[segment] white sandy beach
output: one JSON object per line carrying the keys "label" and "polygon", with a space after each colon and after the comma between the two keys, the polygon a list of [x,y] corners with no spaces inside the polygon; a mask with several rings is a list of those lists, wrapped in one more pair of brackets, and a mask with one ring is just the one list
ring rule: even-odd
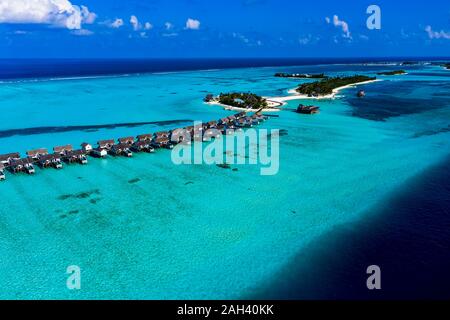
{"label": "white sandy beach", "polygon": [[320,100],[323,99],[335,99],[338,93],[343,90],[349,88],[356,87],[356,86],[375,82],[380,81],[384,81],[380,79],[374,79],[376,80],[372,80],[351,84],[334,89],[332,94],[315,97],[310,97],[306,95],[297,93],[296,88],[295,88],[288,91],[290,95],[281,97],[266,97],[264,98],[269,99],[276,102],[284,103],[291,100],[310,99]]}

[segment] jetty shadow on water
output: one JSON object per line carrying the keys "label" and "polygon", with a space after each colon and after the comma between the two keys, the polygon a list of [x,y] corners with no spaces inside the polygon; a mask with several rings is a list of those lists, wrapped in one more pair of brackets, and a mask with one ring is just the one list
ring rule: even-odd
{"label": "jetty shadow on water", "polygon": [[[392,196],[379,207],[370,211],[364,218],[357,222],[339,226],[321,237],[298,254],[279,274],[275,275],[272,281],[251,298],[276,299],[347,299],[368,300],[391,299],[450,299],[450,279],[448,275],[450,268],[450,182],[450,158],[406,183],[403,190]],[[366,286],[367,277],[366,270],[369,265],[378,265],[381,269],[381,290],[368,290]]]}

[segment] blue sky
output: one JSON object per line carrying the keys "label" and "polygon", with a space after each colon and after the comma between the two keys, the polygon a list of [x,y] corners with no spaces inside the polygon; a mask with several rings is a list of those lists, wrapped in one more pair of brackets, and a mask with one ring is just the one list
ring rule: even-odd
{"label": "blue sky", "polygon": [[[391,1],[366,1],[238,0],[126,0],[0,0],[0,58],[16,57],[107,58],[196,57],[329,57],[412,56],[450,56],[450,1],[432,0],[411,3],[405,0]],[[381,30],[369,30],[366,25],[367,18],[366,9],[371,4],[377,4],[381,10]]]}

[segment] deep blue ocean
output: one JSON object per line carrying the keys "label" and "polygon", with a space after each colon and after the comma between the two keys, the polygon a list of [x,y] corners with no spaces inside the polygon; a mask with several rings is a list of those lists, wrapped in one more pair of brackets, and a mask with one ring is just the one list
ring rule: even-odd
{"label": "deep blue ocean", "polygon": [[[31,193],[28,177],[11,176],[3,186],[11,195],[0,207],[0,250],[4,250],[8,269],[30,264],[43,274],[79,259],[86,265],[95,265],[92,284],[86,295],[70,296],[61,288],[52,289],[45,280],[27,273],[26,267],[19,270],[24,284],[16,284],[15,272],[0,272],[0,283],[13,287],[6,297],[71,298],[107,297],[128,298],[208,298],[206,292],[220,298],[237,297],[271,299],[367,299],[450,298],[450,158],[440,156],[448,149],[450,73],[420,64],[405,67],[410,74],[404,78],[390,78],[364,86],[368,96],[363,100],[355,98],[356,88],[348,89],[346,96],[334,101],[317,102],[324,111],[315,118],[300,118],[293,111],[298,103],[292,102],[271,122],[288,132],[282,141],[287,151],[280,178],[264,180],[245,167],[231,173],[217,168],[173,168],[164,153],[158,153],[151,159],[137,156],[132,165],[124,159],[93,161],[85,168],[69,167],[58,173],[38,172],[36,185],[46,186]],[[296,72],[367,73],[403,68],[387,62],[449,60],[445,58],[361,58],[357,59],[246,59],[122,60],[0,60],[0,82],[4,83],[1,106],[10,114],[0,131],[1,149],[5,152],[34,143],[38,146],[104,137],[133,135],[137,128],[151,130],[196,118],[221,116],[225,111],[202,105],[204,90],[219,90],[244,86],[263,95],[283,95],[296,83],[289,79],[273,79],[274,71]],[[367,291],[365,267],[372,264],[380,265],[382,273],[382,291]],[[308,244],[285,264],[284,247]],[[125,267],[117,271],[96,263],[101,259]],[[222,185],[205,185],[214,181],[233,181],[235,191]],[[128,78],[97,79],[98,75],[138,75]],[[269,266],[279,271],[262,284]],[[123,292],[103,280],[110,277],[122,286]],[[211,203],[218,203],[227,198],[227,205],[208,210]],[[188,187],[191,194],[201,195],[194,199],[180,196]],[[149,293],[131,291],[139,286],[156,290]],[[229,265],[222,260],[221,255],[232,254]],[[21,290],[23,285],[31,285],[29,295]],[[178,192],[176,197],[169,193],[171,187]],[[11,112],[10,106],[19,106],[17,112]],[[426,161],[441,161],[430,167]],[[44,81],[53,78],[68,79],[61,81]],[[61,184],[57,177],[71,183]],[[44,289],[36,296],[35,288]],[[179,72],[206,70],[214,72]],[[259,284],[246,283],[247,278]],[[67,251],[60,243],[70,247]]]}
{"label": "deep blue ocean", "polygon": [[168,72],[216,69],[239,68],[267,67],[276,66],[301,66],[327,64],[369,63],[376,62],[407,61],[436,61],[445,60],[445,58],[416,58],[399,57],[395,58],[277,58],[257,58],[223,59],[219,58],[209,59],[152,59],[148,60],[138,59],[129,60],[125,59],[32,59],[0,59],[0,79],[40,78],[53,77],[72,77],[120,74]]}

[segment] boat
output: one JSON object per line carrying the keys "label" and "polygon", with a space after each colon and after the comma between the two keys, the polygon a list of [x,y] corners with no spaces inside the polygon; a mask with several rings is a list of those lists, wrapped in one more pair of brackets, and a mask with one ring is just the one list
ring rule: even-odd
{"label": "boat", "polygon": [[357,97],[362,98],[360,97],[365,97],[366,94],[364,90],[360,90],[359,92],[358,90]]}
{"label": "boat", "polygon": [[297,113],[306,114],[312,114],[319,113],[319,109],[321,109],[317,106],[306,106],[302,104],[300,104],[297,109],[296,111]]}

